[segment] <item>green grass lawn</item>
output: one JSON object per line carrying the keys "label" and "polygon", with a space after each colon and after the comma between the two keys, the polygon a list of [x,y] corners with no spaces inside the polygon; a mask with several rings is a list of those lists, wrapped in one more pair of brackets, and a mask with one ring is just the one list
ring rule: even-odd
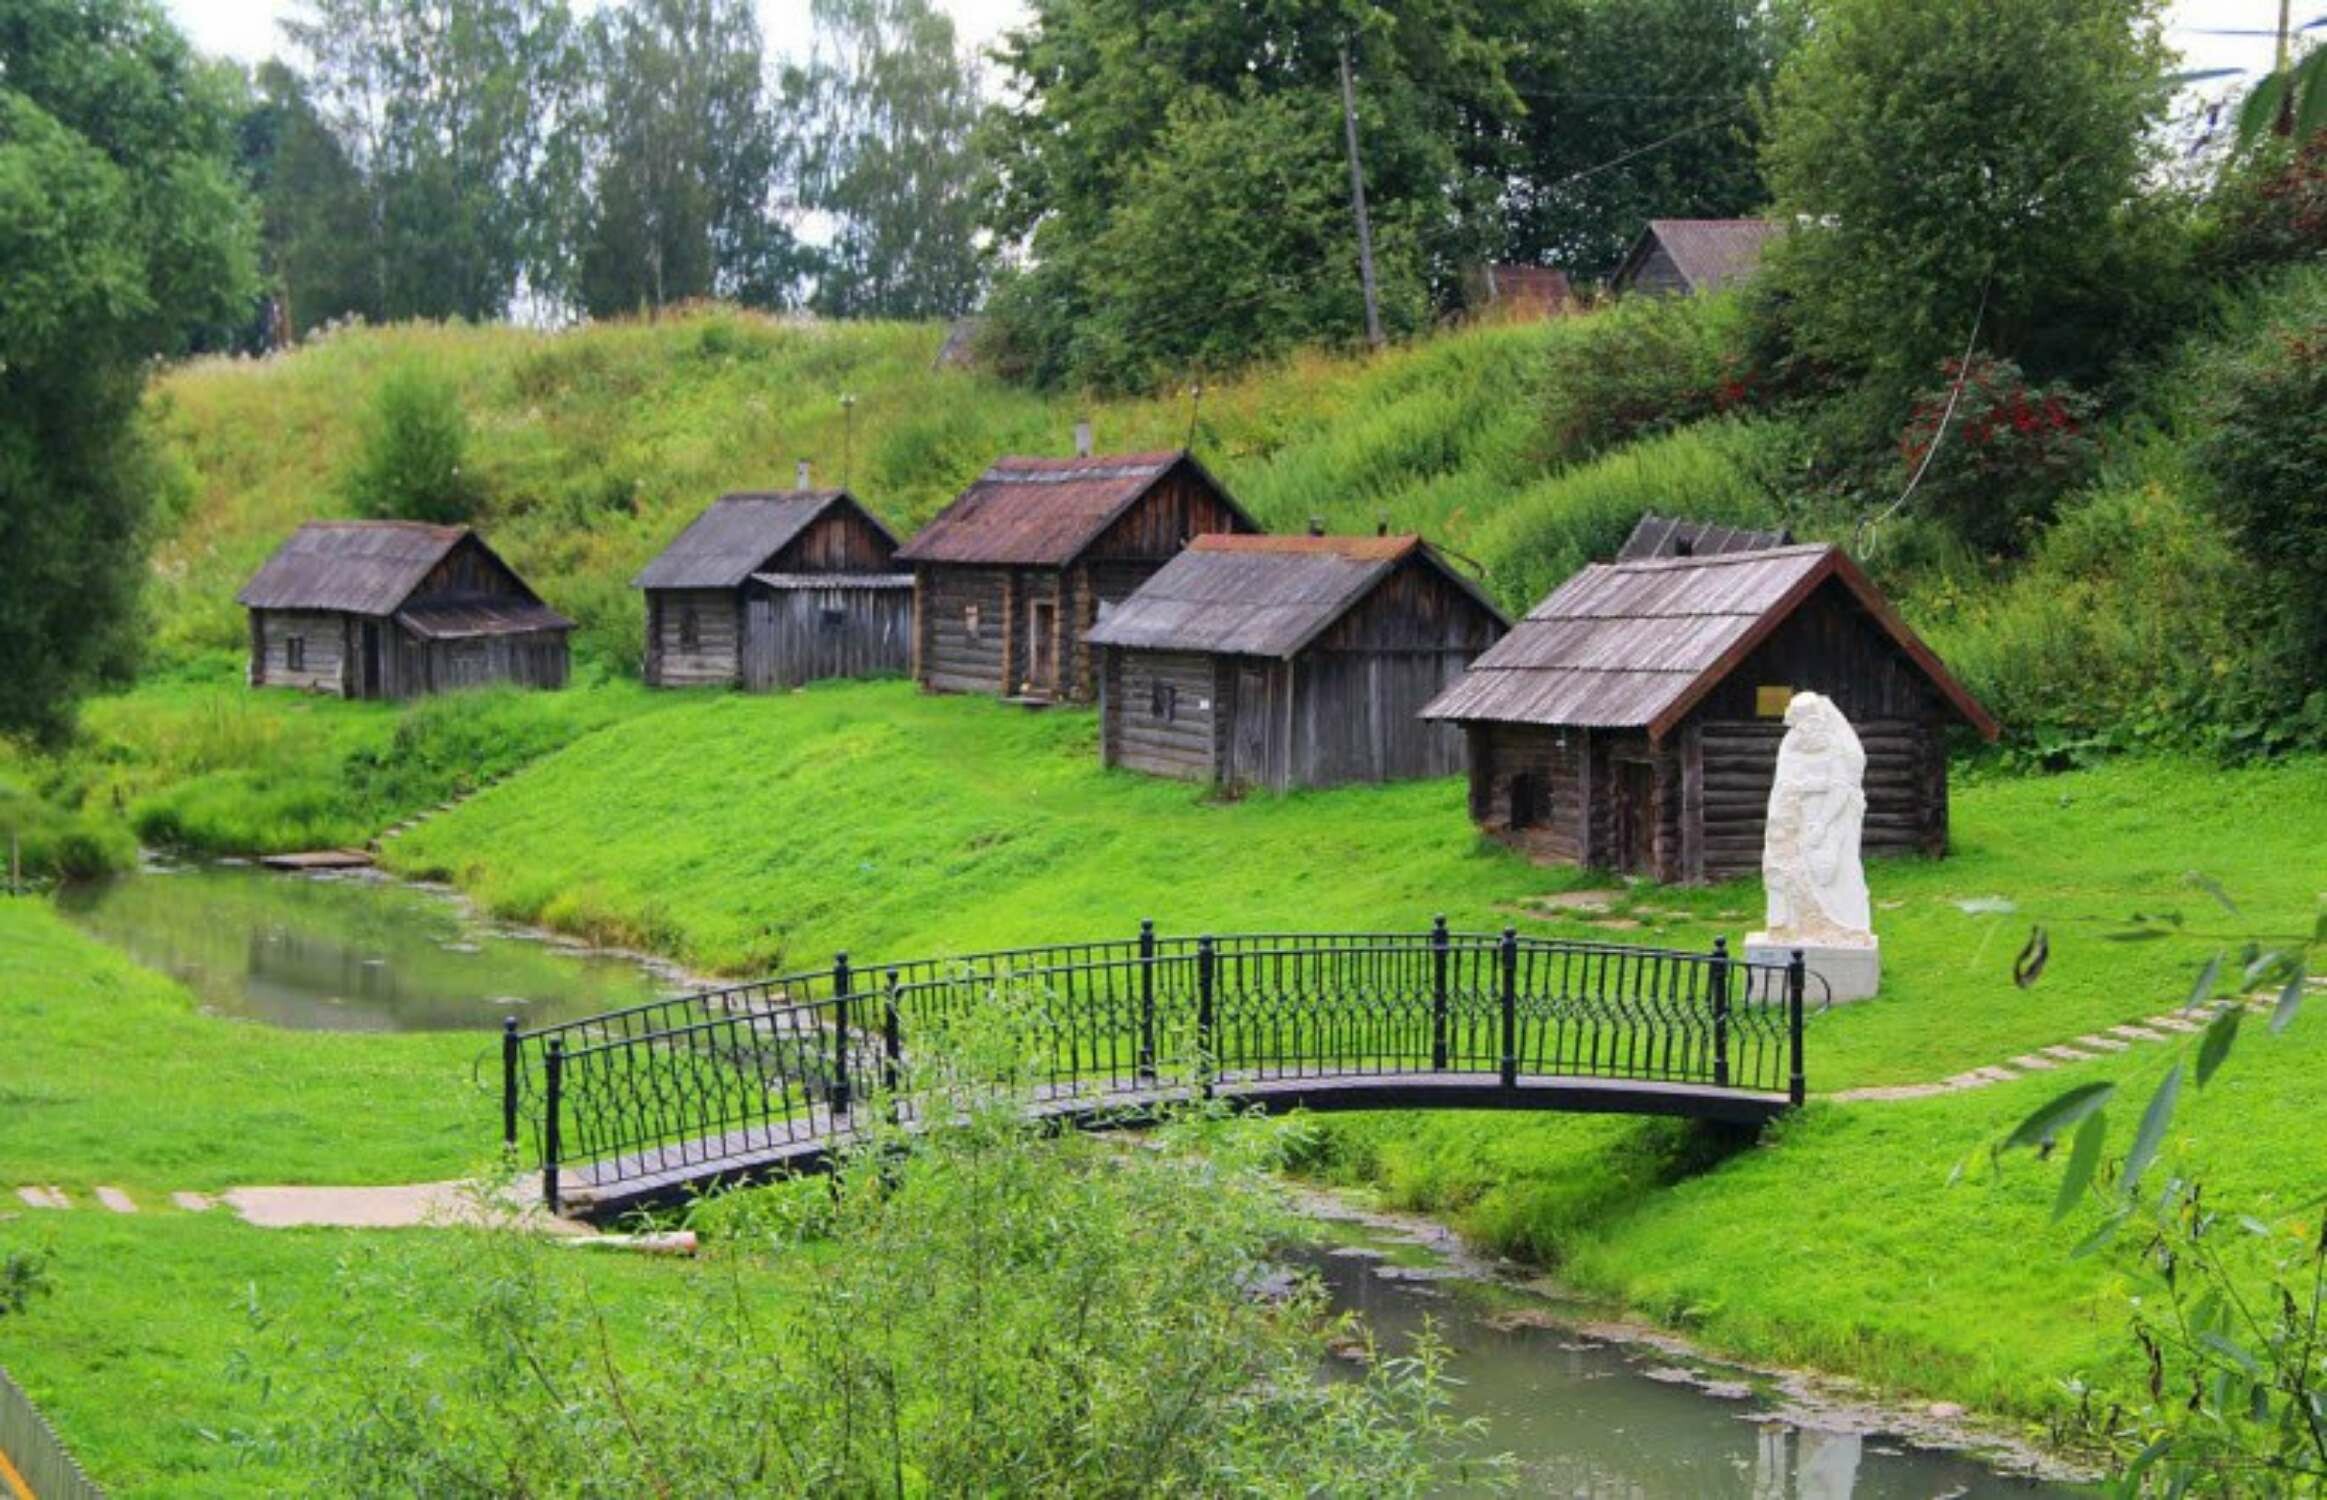
{"label": "green grass lawn", "polygon": [[453,1177],[491,1154],[498,1139],[499,1101],[472,1081],[497,1079],[498,1039],[479,1033],[301,1033],[201,1014],[183,988],[69,927],[39,898],[0,899],[0,1188],[43,1183],[80,1191],[99,1184],[124,1187],[142,1202],[160,1203],[173,1190],[209,1191],[238,1185],[412,1182]]}

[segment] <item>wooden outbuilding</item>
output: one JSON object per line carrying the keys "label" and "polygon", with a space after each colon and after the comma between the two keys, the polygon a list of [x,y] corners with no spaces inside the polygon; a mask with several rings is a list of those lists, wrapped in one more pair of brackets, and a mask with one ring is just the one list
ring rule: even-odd
{"label": "wooden outbuilding", "polygon": [[249,610],[250,685],[291,687],[352,698],[399,699],[500,681],[541,688],[561,688],[568,677],[570,621],[547,606],[470,528],[399,521],[309,522],[288,538],[236,597]]}
{"label": "wooden outbuilding", "polygon": [[1903,622],[1856,564],[1835,546],[1804,545],[1697,557],[1649,559],[1589,566],[1553,593],[1423,714],[1463,728],[1468,742],[1471,817],[1485,830],[1542,860],[1598,866],[1675,883],[1718,880],[1757,872],[1784,711],[1794,692],[1812,690],[1830,697],[1854,727],[1866,752],[1864,850],[1868,855],[1945,852],[1948,828],[1947,727],[1959,723],[1992,740],[1998,726]]}
{"label": "wooden outbuilding", "polygon": [[1480,590],[1416,536],[1347,537],[1203,534],[1093,628],[1088,638],[1100,651],[1102,763],[1162,775],[1276,789],[1454,774],[1463,764],[1462,736],[1451,727],[1422,721],[1418,713],[1504,632],[1509,624]]}
{"label": "wooden outbuilding", "polygon": [[1633,292],[1656,295],[1705,293],[1743,282],[1755,273],[1767,244],[1782,232],[1783,226],[1775,221],[1756,219],[1659,219],[1650,221],[1610,281],[1611,290],[1619,294]]}
{"label": "wooden outbuilding", "polygon": [[1097,687],[1089,630],[1149,579],[1196,536],[1223,532],[1255,533],[1260,529],[1190,453],[1179,451],[1064,458],[1004,457],[994,464],[897,553],[897,560],[912,567],[915,579],[915,676],[928,690],[989,693],[1030,700],[1089,700]]}
{"label": "wooden outbuilding", "polygon": [[892,568],[898,542],[883,524],[845,491],[803,488],[790,492],[730,494],[713,503],[632,580],[646,595],[645,681],[652,686],[732,685],[755,691],[788,688],[822,678],[903,675],[910,667],[912,578]]}

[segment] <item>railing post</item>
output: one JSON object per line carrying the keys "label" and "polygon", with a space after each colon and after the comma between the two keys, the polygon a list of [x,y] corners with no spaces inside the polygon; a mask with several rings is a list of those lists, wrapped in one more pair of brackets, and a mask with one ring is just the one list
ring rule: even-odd
{"label": "railing post", "polygon": [[503,1123],[505,1152],[513,1158],[518,1148],[519,1122],[519,1076],[521,1057],[518,1020],[514,1015],[504,1020],[502,1053],[503,1091]]}
{"label": "railing post", "polygon": [[1140,1002],[1140,1034],[1138,1060],[1138,1076],[1141,1083],[1152,1084],[1156,1078],[1154,966],[1155,960],[1155,927],[1152,919],[1143,919],[1140,925],[1139,942]]}
{"label": "railing post", "polygon": [[1433,962],[1432,1045],[1432,1068],[1436,1071],[1446,1070],[1449,1058],[1449,934],[1446,916],[1442,914],[1435,916],[1430,938]]}
{"label": "railing post", "polygon": [[562,1145],[561,1121],[564,1066],[564,1042],[562,1038],[552,1038],[545,1053],[545,1106],[543,1132],[543,1164],[542,1195],[546,1210],[554,1216],[560,1209],[559,1176]]}
{"label": "railing post", "polygon": [[901,1014],[897,999],[898,979],[894,968],[887,972],[884,999],[883,1026],[884,1061],[883,1066],[883,1088],[891,1097],[891,1111],[896,1111],[895,1096],[900,1086],[902,1051],[902,1033]]}
{"label": "railing post", "polygon": [[1501,1015],[1501,1082],[1505,1088],[1516,1088],[1518,1072],[1517,978],[1518,956],[1518,938],[1515,926],[1505,926],[1499,945],[1499,992]]}
{"label": "railing post", "polygon": [[1806,1080],[1804,1054],[1804,1031],[1806,976],[1806,959],[1802,949],[1794,949],[1789,960],[1787,975],[1789,1018],[1790,1066],[1789,1095],[1791,1104],[1798,1108],[1806,1102]]}
{"label": "railing post", "polygon": [[829,1093],[829,1103],[834,1130],[840,1129],[851,1107],[849,1072],[849,1043],[851,975],[847,952],[836,953],[832,973],[834,1002],[833,1057],[834,1078]]}
{"label": "railing post", "polygon": [[1708,973],[1713,1033],[1713,1080],[1716,1087],[1727,1087],[1730,1082],[1730,961],[1725,936],[1716,938]]}
{"label": "railing post", "polygon": [[1198,938],[1196,956],[1197,978],[1197,1036],[1202,1095],[1207,1098],[1212,1097],[1217,1061],[1215,1027],[1216,950],[1213,936],[1206,934]]}

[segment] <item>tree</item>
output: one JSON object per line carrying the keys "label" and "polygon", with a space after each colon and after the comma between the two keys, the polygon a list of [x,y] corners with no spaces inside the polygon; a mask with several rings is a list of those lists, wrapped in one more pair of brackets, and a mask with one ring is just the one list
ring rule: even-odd
{"label": "tree", "polygon": [[771,214],[770,184],[777,167],[776,139],[762,93],[763,48],[754,10],[748,0],[637,0],[594,17],[587,37],[595,93],[589,112],[589,206],[576,286],[583,309],[600,316],[714,295],[765,305],[782,305],[795,271],[793,246]]}
{"label": "tree", "polygon": [[145,565],[142,533],[156,479],[136,415],[144,368],[152,357],[183,351],[193,331],[241,321],[254,286],[251,206],[234,178],[231,103],[220,74],[202,66],[151,0],[15,0],[0,31],[0,548],[9,581],[0,591],[0,730],[62,731],[77,693],[127,665],[134,651],[138,589]]}
{"label": "tree", "polygon": [[1759,120],[1749,107],[1754,91],[1766,87],[1803,29],[1798,5],[1760,0],[1555,0],[1530,8],[1526,40],[1509,63],[1511,86],[1526,111],[1515,127],[1504,211],[1506,259],[1552,263],[1585,273],[1611,271],[1651,217],[1736,217],[1759,211],[1768,200],[1756,159]]}
{"label": "tree", "polygon": [[482,321],[503,316],[526,285],[554,285],[562,279],[560,226],[574,219],[572,205],[558,200],[573,174],[557,170],[572,118],[575,59],[572,23],[562,0],[309,0],[306,14],[284,24],[289,37],[314,60],[309,86],[316,108],[364,183],[371,304],[380,318],[459,317]]}
{"label": "tree", "polygon": [[[1091,254],[1117,221],[1137,217],[1173,160],[1243,179],[1186,185],[1180,201],[1193,212],[1245,214],[1277,192],[1303,204],[1347,193],[1338,78],[1345,47],[1353,62],[1367,199],[1379,222],[1410,227],[1377,248],[1385,283],[1422,285],[1440,303],[1456,296],[1464,267],[1495,249],[1506,132],[1519,107],[1505,80],[1511,37],[1483,0],[1423,0],[1394,6],[1365,0],[1292,0],[1281,5],[1224,7],[1201,0],[1036,0],[1030,25],[1010,37],[999,53],[1019,105],[990,111],[981,133],[996,172],[985,225],[1030,262],[1008,297],[997,298],[995,344],[1039,379],[1116,378],[1117,360],[1104,369],[1083,363],[1073,324],[1097,313],[1129,326],[1124,304],[1155,296],[1109,278],[1125,270],[1254,289],[1248,297],[1201,296],[1173,309],[1177,345],[1233,350],[1237,332],[1265,300],[1279,313],[1289,305],[1264,283],[1299,285],[1308,314],[1293,331],[1305,339],[1352,340],[1363,331],[1353,302],[1325,295],[1326,284],[1358,281],[1355,226],[1285,262],[1269,259],[1283,247],[1272,226],[1248,219],[1177,223],[1133,260]],[[1226,148],[1232,130],[1248,144],[1269,137],[1275,153]],[[1295,144],[1284,133],[1295,122],[1323,139]]]}
{"label": "tree", "polygon": [[816,55],[787,80],[792,114],[804,143],[803,202],[835,219],[835,235],[818,262],[814,303],[826,315],[919,318],[958,316],[974,307],[985,279],[976,237],[978,205],[971,135],[980,110],[977,73],[958,48],[953,23],[926,0],[811,0],[817,32]]}
{"label": "tree", "polygon": [[360,451],[344,482],[346,498],[359,513],[377,518],[456,523],[470,519],[477,508],[480,488],[474,475],[464,471],[469,425],[453,388],[414,365],[392,371],[376,393]]}
{"label": "tree", "polygon": [[2015,358],[2039,379],[2093,375],[2143,322],[2140,304],[2163,280],[2141,260],[2158,248],[2143,190],[2168,92],[2155,0],[1828,0],[1806,40],[1781,69],[1767,111],[1762,162],[1780,216],[1795,227],[1772,252],[1767,282],[1802,354],[1873,380],[1886,436],[1895,433],[1905,397],[1964,347],[1976,322],[1982,347]]}
{"label": "tree", "polygon": [[252,97],[239,124],[244,175],[261,206],[261,269],[284,336],[295,339],[322,323],[351,314],[378,318],[367,239],[366,188],[361,175],[315,109],[304,80],[281,61],[268,60],[251,79]]}

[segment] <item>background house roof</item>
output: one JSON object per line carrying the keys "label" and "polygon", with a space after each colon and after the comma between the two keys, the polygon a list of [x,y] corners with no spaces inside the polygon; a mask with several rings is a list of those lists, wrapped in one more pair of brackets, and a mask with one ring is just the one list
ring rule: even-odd
{"label": "background house roof", "polygon": [[834,504],[847,503],[894,544],[894,537],[844,490],[776,492],[742,492],[725,495],[704,510],[632,580],[632,586],[647,589],[728,589],[740,586]]}
{"label": "background house roof", "polygon": [[1591,565],[1566,582],[1474,663],[1466,676],[1422,710],[1424,718],[1603,728],[1641,728],[1662,736],[1821,585],[1832,579],[1849,591],[1879,629],[1930,679],[1944,700],[1987,738],[1995,737],[1995,722],[1899,619],[1874,586],[1838,547],[1820,544],[1720,555]]}
{"label": "background house roof", "polygon": [[1185,463],[1227,501],[1226,492],[1183,450],[1069,458],[1003,457],[993,464],[896,554],[900,562],[1062,566],[1074,559],[1171,470]]}
{"label": "background house roof", "polygon": [[1709,556],[1735,552],[1764,550],[1792,545],[1794,538],[1789,530],[1750,530],[1717,523],[1662,517],[1650,513],[1642,516],[1616,555],[1617,562],[1679,556]]}
{"label": "background house roof", "polygon": [[1709,291],[1752,275],[1768,242],[1782,232],[1783,226],[1776,221],[1757,219],[1652,219],[1615,277],[1618,286],[1625,285],[1655,244],[1661,244],[1691,291]]}
{"label": "background house roof", "polygon": [[1096,645],[1286,658],[1294,655],[1351,609],[1407,558],[1419,556],[1459,586],[1500,621],[1500,612],[1467,580],[1446,567],[1418,536],[1356,537],[1209,534],[1198,537],[1087,634]]}
{"label": "background house roof", "polygon": [[277,550],[236,596],[238,603],[250,608],[331,610],[378,616],[392,615],[435,566],[472,533],[469,528],[400,521],[314,521],[303,524]]}

